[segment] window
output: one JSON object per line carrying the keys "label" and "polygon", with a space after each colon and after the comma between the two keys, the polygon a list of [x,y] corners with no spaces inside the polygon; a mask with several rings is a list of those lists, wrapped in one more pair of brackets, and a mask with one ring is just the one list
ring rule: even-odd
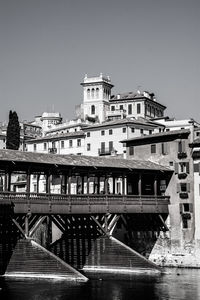
{"label": "window", "polygon": [[72,147],[73,145],[73,141],[71,140],[69,140],[69,147]]}
{"label": "window", "polygon": [[184,203],[183,206],[183,211],[185,212],[189,212],[190,211],[189,207],[189,203]]}
{"label": "window", "polygon": [[92,105],[91,108],[91,114],[95,114],[95,105]]}
{"label": "window", "polygon": [[81,145],[81,139],[77,139],[77,147],[80,147]]}
{"label": "window", "polygon": [[180,182],[182,183],[178,183],[177,186],[177,193],[186,193],[190,192],[190,183]]}
{"label": "window", "polygon": [[129,156],[134,155],[134,148],[135,147],[131,146],[129,148],[129,155],[131,155]]}
{"label": "window", "polygon": [[47,148],[47,144],[45,142],[44,144],[44,150],[48,149]]}
{"label": "window", "polygon": [[102,137],[104,134],[105,136],[105,131],[103,129],[101,132]]}
{"label": "window", "polygon": [[90,137],[90,132],[87,132],[87,137]]}
{"label": "window", "polygon": [[180,163],[175,163],[175,174],[185,173],[189,174],[190,171],[189,162],[182,162]]}
{"label": "window", "polygon": [[168,154],[167,153],[167,143],[162,143],[161,146],[161,153],[164,155]]}
{"label": "window", "polygon": [[140,133],[143,134],[144,132],[144,130],[142,129],[140,129]]}
{"label": "window", "polygon": [[125,133],[126,133],[126,127],[124,127],[123,129],[122,127],[122,132]]}
{"label": "window", "polygon": [[99,88],[96,88],[96,97],[98,100],[99,96]]}
{"label": "window", "polygon": [[111,111],[115,111],[115,106],[111,106]]}
{"label": "window", "polygon": [[173,166],[174,165],[172,160],[171,162],[170,160],[169,165],[169,166]]}
{"label": "window", "polygon": [[131,132],[134,133],[135,132],[135,128],[131,128]]}
{"label": "window", "polygon": [[141,112],[141,104],[139,102],[137,105],[137,114],[140,114]]}
{"label": "window", "polygon": [[101,142],[101,153],[105,153],[105,142]]}
{"label": "window", "polygon": [[91,91],[91,97],[94,98],[94,90],[95,92],[94,87]]}
{"label": "window", "polygon": [[180,186],[181,192],[187,192],[187,184],[185,183],[181,183]]}
{"label": "window", "polygon": [[37,191],[37,184],[34,184],[33,187],[33,192],[36,193]]}
{"label": "window", "polygon": [[149,130],[149,135],[153,134],[152,133],[152,130]]}
{"label": "window", "polygon": [[132,114],[132,104],[129,104],[128,107],[128,114]]}
{"label": "window", "polygon": [[87,151],[90,151],[91,149],[91,144],[89,142],[87,145]]}
{"label": "window", "polygon": [[178,142],[178,152],[180,153],[181,152],[185,152],[185,141],[182,140]]}
{"label": "window", "polygon": [[120,110],[123,110],[123,105],[120,105]]}
{"label": "window", "polygon": [[109,141],[109,151],[110,153],[113,149],[113,141]]}
{"label": "window", "polygon": [[33,146],[34,151],[38,150],[37,149],[37,145],[35,143]]}
{"label": "window", "polygon": [[157,145],[153,144],[151,146],[151,152],[152,154],[156,153],[156,146]]}
{"label": "window", "polygon": [[64,141],[61,141],[61,148],[64,148]]}
{"label": "window", "polygon": [[112,135],[113,134],[113,130],[111,128],[109,131],[109,135]]}

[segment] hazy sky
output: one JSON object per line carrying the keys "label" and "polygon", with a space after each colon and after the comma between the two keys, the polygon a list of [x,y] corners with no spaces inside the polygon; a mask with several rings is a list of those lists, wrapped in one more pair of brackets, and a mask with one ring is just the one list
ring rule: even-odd
{"label": "hazy sky", "polygon": [[136,90],[139,85],[142,90],[148,90],[155,93],[158,101],[168,107],[166,114],[180,118],[193,118],[200,122],[200,0],[194,0],[90,0],[0,0],[0,121],[6,120],[10,109],[16,110],[21,120],[32,120],[35,115],[39,115],[44,111],[60,111],[64,119],[74,118],[75,105],[82,103],[82,89],[80,85],[86,72],[90,76],[99,75],[101,71],[104,75],[109,75],[114,85],[113,94]]}

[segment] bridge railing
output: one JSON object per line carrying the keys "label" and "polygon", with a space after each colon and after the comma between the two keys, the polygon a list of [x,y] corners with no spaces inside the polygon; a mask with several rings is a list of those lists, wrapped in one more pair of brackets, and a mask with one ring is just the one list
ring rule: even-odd
{"label": "bridge railing", "polygon": [[126,203],[127,205],[133,203],[146,203],[144,202],[153,203],[169,203],[169,196],[142,195],[130,195],[108,194],[56,194],[36,193],[14,192],[0,192],[0,201],[6,201],[16,203],[21,202],[25,202],[24,203],[28,201],[32,203],[38,204],[42,202],[43,203],[48,203],[50,202],[58,204],[62,202],[68,203],[76,205],[81,205],[88,204],[92,205],[98,204],[98,205],[107,203],[112,204],[119,204]]}

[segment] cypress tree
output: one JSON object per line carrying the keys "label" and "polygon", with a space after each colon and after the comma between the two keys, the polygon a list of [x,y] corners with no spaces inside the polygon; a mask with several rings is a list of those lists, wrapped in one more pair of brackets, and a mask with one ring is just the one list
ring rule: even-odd
{"label": "cypress tree", "polygon": [[18,119],[18,116],[16,112],[11,110],[10,109],[9,116],[9,121],[7,129],[6,144],[6,149],[9,149],[18,150],[20,145],[20,127]]}

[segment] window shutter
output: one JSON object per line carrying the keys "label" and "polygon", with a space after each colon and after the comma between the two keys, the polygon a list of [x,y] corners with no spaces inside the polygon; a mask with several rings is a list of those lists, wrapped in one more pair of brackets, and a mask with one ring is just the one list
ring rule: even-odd
{"label": "window shutter", "polygon": [[189,203],[189,209],[190,213],[193,213],[193,203]]}
{"label": "window shutter", "polygon": [[187,183],[187,192],[190,192],[190,183]]}
{"label": "window shutter", "polygon": [[178,174],[179,166],[179,164],[177,163],[175,163],[175,174]]}
{"label": "window shutter", "polygon": [[178,183],[177,186],[177,193],[180,193],[181,187],[180,188],[180,183]]}
{"label": "window shutter", "polygon": [[182,140],[182,152],[185,152],[185,141]]}
{"label": "window shutter", "polygon": [[190,174],[189,173],[189,162],[186,162],[186,173]]}
{"label": "window shutter", "polygon": [[165,154],[168,154],[168,143],[164,143],[164,148]]}
{"label": "window shutter", "polygon": [[183,211],[183,205],[181,204],[179,204],[180,212],[181,214]]}

